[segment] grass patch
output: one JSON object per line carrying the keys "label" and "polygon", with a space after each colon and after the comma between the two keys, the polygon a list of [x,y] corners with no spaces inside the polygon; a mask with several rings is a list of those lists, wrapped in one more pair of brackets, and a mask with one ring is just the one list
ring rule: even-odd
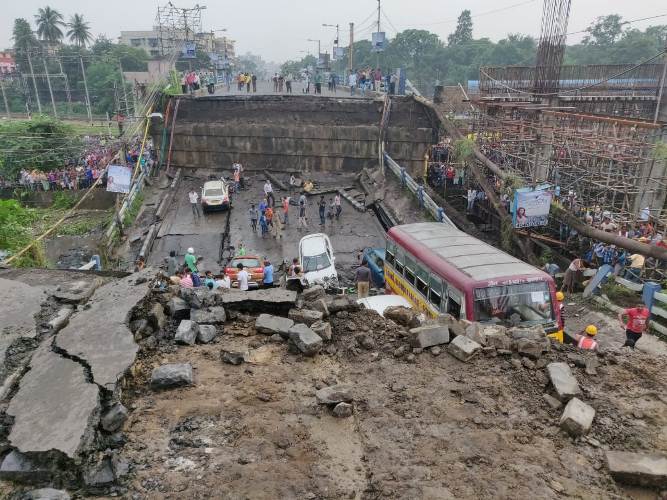
{"label": "grass patch", "polygon": [[70,222],[65,222],[57,229],[56,234],[59,236],[82,236],[87,234],[100,227],[106,227],[111,219],[111,214],[105,212],[101,217],[97,216],[91,217],[87,217]]}
{"label": "grass patch", "polygon": [[123,218],[123,227],[128,227],[133,223],[137,216],[141,208],[144,198],[143,192],[139,192],[134,198],[132,202],[126,211]]}
{"label": "grass patch", "polygon": [[55,209],[67,209],[71,208],[75,205],[77,201],[75,197],[71,194],[64,191],[55,191],[53,197],[53,199],[51,207]]}
{"label": "grass patch", "polygon": [[614,282],[608,282],[601,286],[602,293],[606,295],[612,303],[618,306],[626,308],[635,306],[638,299],[638,294],[635,292],[625,287]]}
{"label": "grass patch", "polygon": [[[9,200],[0,200],[0,249],[9,256],[13,255],[19,252],[28,245],[34,238],[32,230],[32,226],[37,217],[36,211],[22,207],[17,200]],[[37,242],[25,254],[10,263],[15,267],[45,267],[46,261],[44,247],[42,242]]]}

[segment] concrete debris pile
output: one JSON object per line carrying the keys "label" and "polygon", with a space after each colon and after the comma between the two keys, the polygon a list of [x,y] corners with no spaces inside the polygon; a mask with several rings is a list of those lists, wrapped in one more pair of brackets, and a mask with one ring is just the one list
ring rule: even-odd
{"label": "concrete debris pile", "polygon": [[[299,294],[279,288],[249,292],[152,288],[150,283],[137,285],[134,277],[101,285],[76,305],[73,293],[64,294],[67,303],[52,303],[43,323],[50,336],[31,353],[27,372],[20,377],[2,419],[10,423],[0,443],[5,451],[0,459],[0,478],[29,484],[33,487],[61,486],[87,494],[121,495],[127,492],[128,479],[137,471],[137,462],[124,459],[125,427],[135,408],[121,388],[157,398],[165,391],[175,392],[177,399],[205,388],[197,376],[197,351],[217,361],[220,370],[251,375],[263,356],[276,354],[307,369],[327,357],[322,363],[379,361],[373,366],[398,366],[414,371],[436,363],[475,373],[475,365],[491,366],[498,373],[531,381],[528,390],[536,396],[534,404],[546,409],[561,438],[576,443],[596,443],[598,422],[607,422],[609,411],[578,382],[579,375],[601,372],[617,359],[613,354],[575,352],[572,348],[552,343],[540,326],[517,328],[480,324],[445,316],[430,320],[410,308],[388,308],[383,315],[362,308],[349,296],[328,295],[321,286],[310,287]],[[606,452],[609,473],[618,481],[650,487],[665,487],[667,459],[652,450],[632,453],[612,450]],[[330,375],[309,395],[330,417],[358,419],[367,409],[368,395]],[[471,387],[458,390],[464,402],[480,402],[473,383],[461,377],[460,383]],[[170,470],[191,470],[197,464],[184,457],[171,457]],[[255,394],[260,401],[272,403],[279,399],[262,389]],[[406,382],[396,380],[391,386],[394,393]],[[186,446],[183,435],[173,449]]]}

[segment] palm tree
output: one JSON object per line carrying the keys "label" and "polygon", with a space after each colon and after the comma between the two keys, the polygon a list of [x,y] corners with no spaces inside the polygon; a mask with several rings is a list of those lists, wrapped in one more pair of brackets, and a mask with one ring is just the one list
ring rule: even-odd
{"label": "palm tree", "polygon": [[83,16],[79,14],[75,14],[70,18],[70,22],[66,25],[70,28],[67,32],[69,39],[79,47],[85,47],[86,44],[91,41],[92,37],[90,30],[89,23],[85,22]]}
{"label": "palm tree", "polygon": [[65,25],[62,14],[48,6],[38,9],[38,13],[35,17],[35,21],[37,25],[37,35],[50,46],[57,45],[62,39],[64,35],[60,27]]}

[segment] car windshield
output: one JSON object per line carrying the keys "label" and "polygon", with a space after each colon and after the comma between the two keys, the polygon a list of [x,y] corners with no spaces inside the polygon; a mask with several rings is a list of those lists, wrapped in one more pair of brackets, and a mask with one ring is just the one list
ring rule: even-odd
{"label": "car windshield", "polygon": [[303,270],[305,272],[309,272],[318,271],[331,266],[330,261],[328,256],[326,252],[321,254],[313,256],[303,256],[302,260]]}
{"label": "car windshield", "polygon": [[474,289],[474,296],[475,320],[480,321],[492,321],[506,323],[540,324],[554,321],[554,316],[548,284],[544,281],[540,282],[511,285],[492,286],[485,288]]}
{"label": "car windshield", "polygon": [[204,195],[206,197],[210,197],[223,196],[224,194],[223,190],[222,189],[212,188],[214,189],[209,189],[205,190]]}
{"label": "car windshield", "polygon": [[252,258],[247,258],[239,259],[241,258],[237,259],[233,259],[230,264],[229,267],[236,268],[239,263],[244,265],[242,266],[246,267],[250,267],[253,268],[257,267],[261,267],[261,265],[258,259]]}

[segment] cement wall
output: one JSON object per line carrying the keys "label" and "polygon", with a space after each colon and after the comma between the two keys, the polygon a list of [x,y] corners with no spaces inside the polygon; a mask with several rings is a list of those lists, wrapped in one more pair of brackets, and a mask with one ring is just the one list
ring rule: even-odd
{"label": "cement wall", "polygon": [[[382,100],[297,96],[219,96],[181,99],[174,134],[171,165],[175,167],[210,168],[229,168],[233,162],[240,161],[248,169],[271,169],[292,171],[317,170],[358,171],[363,167],[377,165],[379,128],[382,115],[383,104]],[[397,98],[393,105],[387,135],[387,150],[394,159],[414,172],[423,169],[423,156],[437,137],[427,110],[409,98]],[[157,144],[161,140],[163,123],[153,123],[152,134]]]}

